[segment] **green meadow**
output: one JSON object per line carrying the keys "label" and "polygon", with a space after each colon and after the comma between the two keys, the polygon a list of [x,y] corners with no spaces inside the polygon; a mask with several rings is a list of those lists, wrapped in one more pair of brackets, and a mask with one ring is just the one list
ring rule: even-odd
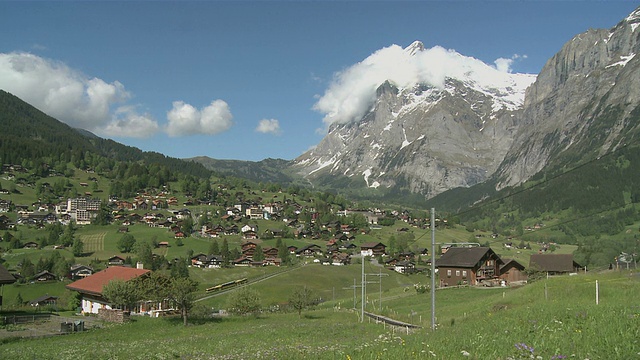
{"label": "green meadow", "polygon": [[[192,318],[186,328],[178,318],[134,317],[131,322],[122,325],[108,324],[81,333],[41,338],[19,339],[4,339],[0,358],[19,359],[305,359],[592,359],[635,359],[640,357],[640,276],[626,272],[606,272],[547,278],[518,288],[468,288],[437,290],[436,295],[436,331],[431,330],[431,294],[418,294],[407,284],[415,283],[415,276],[383,277],[381,292],[378,284],[371,284],[367,290],[366,310],[420,326],[419,330],[393,327],[360,316],[360,290],[357,291],[356,310],[353,309],[353,290],[340,289],[335,299],[323,296],[325,302],[301,314],[263,311],[259,316],[203,318]],[[277,299],[286,299],[289,291],[305,282],[294,283],[295,277],[306,277],[311,284],[318,284],[311,276],[317,268],[309,265],[251,285],[260,294],[264,308]],[[212,307],[223,302],[227,294],[198,302]],[[341,274],[344,280],[335,280],[336,284],[346,282],[355,272]],[[382,308],[375,307],[380,296],[382,300]],[[326,280],[325,289],[331,285],[331,280]],[[599,291],[596,305],[596,281]]]}

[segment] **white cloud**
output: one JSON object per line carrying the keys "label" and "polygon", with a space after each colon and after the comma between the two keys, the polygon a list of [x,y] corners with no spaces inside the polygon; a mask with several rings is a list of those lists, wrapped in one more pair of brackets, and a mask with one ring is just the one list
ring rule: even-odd
{"label": "white cloud", "polygon": [[526,59],[528,55],[523,55],[515,54],[510,58],[499,58],[494,61],[495,67],[498,71],[504,72],[507,73],[511,73],[512,71],[512,66],[515,60],[522,59]]}
{"label": "white cloud", "polygon": [[281,131],[279,121],[275,119],[262,119],[259,123],[255,130],[256,131],[261,133],[270,134],[268,133],[277,135],[281,134]]}
{"label": "white cloud", "polygon": [[376,89],[385,81],[389,81],[399,88],[410,88],[418,84],[426,84],[439,88],[444,88],[445,78],[450,77],[460,79],[472,79],[490,87],[498,81],[504,81],[504,76],[495,69],[479,60],[461,55],[453,50],[448,50],[438,46],[420,51],[404,49],[396,44],[377,51],[362,61],[340,72],[336,73],[330,85],[314,104],[313,109],[324,114],[325,131],[328,126],[335,123],[346,123],[361,119],[372,107],[376,98]]}
{"label": "white cloud", "polygon": [[336,74],[329,87],[312,108],[326,114],[323,121],[327,126],[333,123],[345,123],[362,117],[374,102],[377,87],[387,80],[399,87],[404,88],[413,86],[419,83],[427,83],[440,88],[444,87],[444,80],[453,70],[454,64],[458,63],[461,55],[455,52],[438,46],[418,52],[413,55],[398,45],[393,45],[377,51],[362,61]]}
{"label": "white cloud", "polygon": [[213,100],[210,105],[199,110],[192,106],[181,101],[174,101],[172,110],[167,113],[167,118],[169,122],[166,128],[166,132],[171,136],[177,136],[201,134],[213,135],[227,130],[233,125],[232,121],[233,117],[227,103],[222,100]]}
{"label": "white cloud", "polygon": [[102,128],[100,132],[108,136],[125,137],[146,138],[150,137],[158,132],[159,126],[152,116],[148,114],[139,115],[132,106],[124,106],[117,109],[113,118],[112,121]]}
{"label": "white cloud", "polygon": [[[112,108],[123,103],[131,97],[120,82],[116,81],[108,83],[98,78],[90,78],[58,61],[47,59],[28,53],[0,53],[0,88],[13,94],[51,116],[73,127],[85,129],[99,134],[103,133],[110,134],[118,133],[122,136],[139,136],[142,130],[146,131],[158,126],[150,117],[137,115],[132,109],[128,110],[126,118],[118,118],[118,114],[113,114]],[[143,126],[141,130],[138,126]]]}

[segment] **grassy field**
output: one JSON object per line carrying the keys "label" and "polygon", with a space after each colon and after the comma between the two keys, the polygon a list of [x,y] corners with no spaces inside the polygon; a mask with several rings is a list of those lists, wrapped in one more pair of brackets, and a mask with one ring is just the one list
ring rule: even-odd
{"label": "grassy field", "polygon": [[[640,290],[640,277],[627,273],[607,273],[552,278],[517,288],[480,289],[476,288],[449,289],[436,292],[437,331],[430,331],[430,300],[428,295],[419,295],[414,291],[383,292],[384,312],[391,316],[422,325],[422,329],[410,330],[386,326],[367,319],[360,323],[358,312],[346,307],[337,307],[338,303],[350,303],[349,297],[328,301],[316,309],[304,312],[302,317],[292,313],[264,313],[257,317],[227,317],[194,321],[187,327],[182,326],[179,319],[135,317],[133,322],[122,325],[106,325],[102,328],[64,336],[33,339],[4,340],[0,358],[15,359],[170,359],[402,359],[636,359],[640,357],[640,306],[637,301]],[[595,282],[599,284],[599,305],[595,303]]]}

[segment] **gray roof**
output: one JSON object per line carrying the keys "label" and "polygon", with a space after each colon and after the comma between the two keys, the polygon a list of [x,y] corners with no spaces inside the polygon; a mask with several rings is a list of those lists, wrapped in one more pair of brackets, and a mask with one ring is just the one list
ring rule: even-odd
{"label": "gray roof", "polygon": [[553,272],[574,272],[576,269],[582,267],[573,260],[573,254],[532,254],[530,257],[529,267],[542,271]]}

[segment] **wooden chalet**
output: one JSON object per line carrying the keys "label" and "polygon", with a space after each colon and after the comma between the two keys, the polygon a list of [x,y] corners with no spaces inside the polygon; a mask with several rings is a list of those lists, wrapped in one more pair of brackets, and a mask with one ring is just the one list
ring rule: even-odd
{"label": "wooden chalet", "polygon": [[407,260],[403,260],[395,263],[394,267],[394,271],[399,272],[397,273],[409,274],[413,273],[416,271],[415,264],[414,262]]}
{"label": "wooden chalet", "polygon": [[94,272],[93,268],[89,267],[90,266],[79,264],[77,264],[70,267],[70,277],[75,280],[84,278],[88,276],[91,276]]}
{"label": "wooden chalet", "polygon": [[125,261],[125,259],[120,256],[117,256],[117,255],[108,259],[108,264],[111,265],[123,265]]}
{"label": "wooden chalet", "polygon": [[490,247],[452,247],[436,261],[440,282],[440,286],[451,286],[463,284],[476,285],[483,281],[499,278],[500,268],[504,263],[496,253]]}
{"label": "wooden chalet", "polygon": [[49,281],[53,281],[57,280],[57,276],[54,274],[46,270],[44,270],[34,275],[33,278],[37,281],[42,282]]}
{"label": "wooden chalet", "polygon": [[304,247],[300,248],[296,250],[296,256],[312,257],[317,256],[322,256],[323,254],[322,250],[320,246],[315,244],[311,244]]}
{"label": "wooden chalet", "polygon": [[517,261],[513,259],[503,259],[504,264],[500,266],[500,272],[499,279],[506,281],[507,284],[515,282],[521,282],[526,281],[528,277],[525,271],[525,267]]}
{"label": "wooden chalet", "polygon": [[363,243],[360,248],[361,248],[361,255],[364,256],[374,256],[385,255],[386,253],[386,245],[383,244],[379,242],[366,242],[368,243]]}
{"label": "wooden chalet", "polygon": [[549,275],[554,275],[576,273],[583,267],[573,260],[573,254],[534,254],[530,256],[529,267],[534,270],[546,272]]}
{"label": "wooden chalet", "polygon": [[55,306],[57,302],[58,298],[57,296],[53,296],[46,294],[44,295],[39,297],[33,300],[29,301],[29,305],[35,307],[51,305],[49,306]]}

